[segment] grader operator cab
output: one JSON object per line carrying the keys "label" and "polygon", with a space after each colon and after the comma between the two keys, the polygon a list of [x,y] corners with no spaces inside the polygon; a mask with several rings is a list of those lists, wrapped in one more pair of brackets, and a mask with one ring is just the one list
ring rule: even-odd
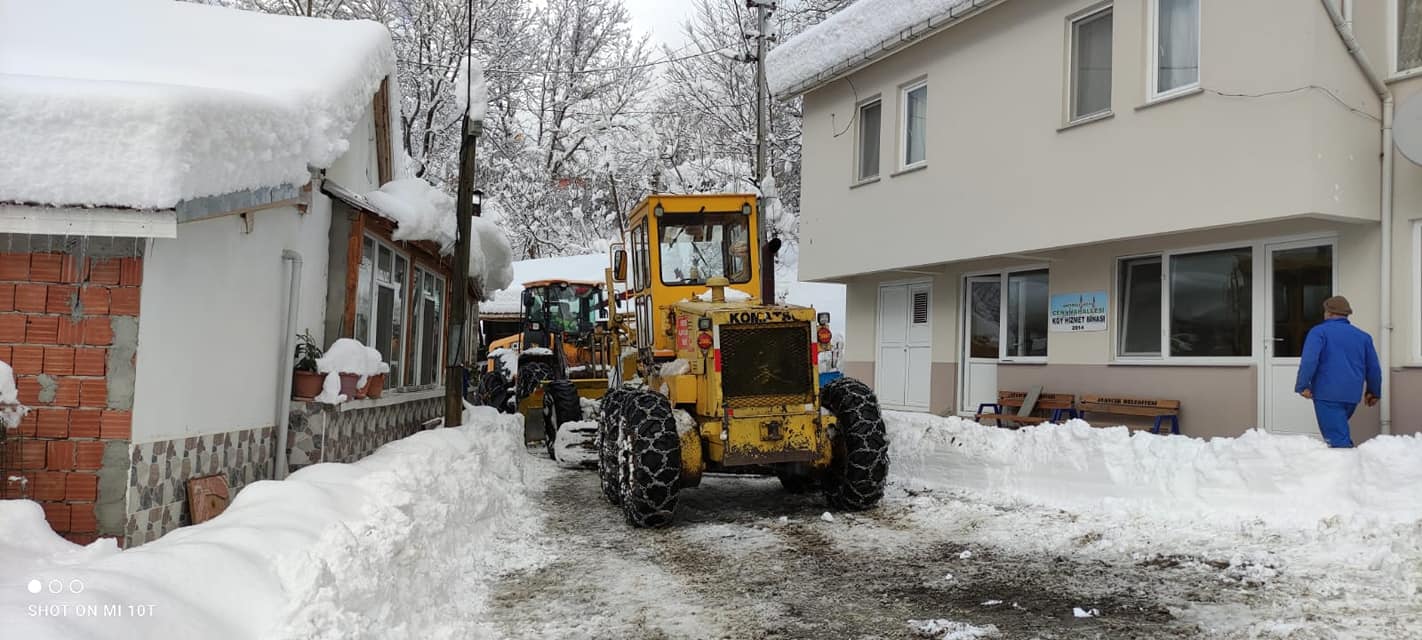
{"label": "grader operator cab", "polygon": [[652,195],[641,202],[630,216],[628,247],[614,246],[607,283],[628,281],[629,315],[609,304],[608,358],[621,370],[634,366],[644,385],[615,384],[602,400],[598,431],[598,469],[605,498],[622,508],[628,522],[637,527],[659,527],[672,523],[679,490],[698,486],[705,472],[751,470],[776,474],[787,491],[799,493],[819,486],[833,509],[858,510],[874,507],[882,496],[888,461],[885,429],[875,397],[863,383],[845,377],[819,387],[818,354],[832,342],[828,316],[807,307],[775,304],[760,297],[759,221],[755,195]]}

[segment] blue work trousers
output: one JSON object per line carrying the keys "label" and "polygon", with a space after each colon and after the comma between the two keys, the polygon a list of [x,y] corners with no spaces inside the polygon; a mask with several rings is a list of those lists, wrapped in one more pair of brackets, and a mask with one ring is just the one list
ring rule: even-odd
{"label": "blue work trousers", "polygon": [[1339,448],[1350,448],[1354,446],[1350,433],[1349,421],[1357,407],[1357,403],[1339,402],[1313,399],[1316,416],[1322,436],[1330,447]]}

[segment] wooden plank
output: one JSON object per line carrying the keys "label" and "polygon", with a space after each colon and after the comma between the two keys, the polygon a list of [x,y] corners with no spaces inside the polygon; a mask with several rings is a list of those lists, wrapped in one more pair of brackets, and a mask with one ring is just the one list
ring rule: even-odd
{"label": "wooden plank", "polygon": [[381,81],[379,88],[374,97],[373,114],[375,129],[378,178],[381,186],[392,180],[393,170],[391,165],[392,151],[389,105],[389,75]]}

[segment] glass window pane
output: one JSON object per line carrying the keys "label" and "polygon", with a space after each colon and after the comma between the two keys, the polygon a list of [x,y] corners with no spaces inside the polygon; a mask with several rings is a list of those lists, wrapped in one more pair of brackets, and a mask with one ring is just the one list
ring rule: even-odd
{"label": "glass window pane", "polygon": [[907,92],[906,117],[905,165],[909,165],[924,161],[926,157],[926,114],[928,95],[928,89],[925,85]]}
{"label": "glass window pane", "polygon": [[1000,280],[992,281],[970,281],[971,333],[970,358],[1000,359],[999,343],[1000,335],[1001,289]]}
{"label": "glass window pane", "polygon": [[394,290],[385,286],[378,286],[376,295],[375,338],[371,346],[379,351],[388,362],[388,355],[391,351],[393,334]]}
{"label": "glass window pane", "polygon": [[1010,357],[1047,357],[1047,347],[1049,316],[1048,272],[1043,270],[1010,274],[1008,278],[1008,296],[1006,314],[1006,355]]}
{"label": "glass window pane", "polygon": [[881,117],[882,103],[875,102],[862,106],[860,112],[859,167],[858,178],[862,180],[878,176],[880,160]]}
{"label": "glass window pane", "polygon": [[1273,357],[1301,357],[1305,337],[1310,329],[1323,321],[1322,302],[1333,293],[1333,248],[1329,245],[1274,251],[1271,257],[1273,269],[1272,297],[1273,303]]}
{"label": "glass window pane", "polygon": [[402,370],[400,365],[403,361],[405,345],[404,335],[404,320],[406,316],[406,298],[408,294],[407,279],[407,261],[402,255],[396,254],[394,264],[394,278],[392,302],[391,344],[389,353],[384,354],[391,367],[391,372],[388,379],[398,384],[402,379],[400,375]]}
{"label": "glass window pane", "polygon": [[439,334],[438,313],[434,304],[427,299],[422,306],[421,320],[422,324],[421,329],[422,344],[421,349],[421,384],[434,384],[437,379],[436,372],[438,365],[438,340]]}
{"label": "glass window pane", "polygon": [[1073,75],[1072,120],[1110,110],[1111,96],[1112,46],[1112,12],[1108,10],[1077,22],[1073,26]]}
{"label": "glass window pane", "polygon": [[1170,267],[1170,352],[1172,356],[1197,357],[1251,356],[1252,297],[1252,249],[1240,248],[1213,252],[1172,256]]}
{"label": "glass window pane", "polygon": [[392,261],[393,251],[387,246],[380,244],[378,250],[377,271],[377,277],[380,282],[390,282],[392,279]]}
{"label": "glass window pane", "polygon": [[1422,0],[1397,0],[1397,7],[1398,13],[1396,21],[1398,30],[1397,37],[1397,67],[1398,71],[1406,71],[1422,66]]}
{"label": "glass window pane", "polygon": [[363,249],[358,267],[358,276],[356,290],[355,318],[352,337],[368,345],[371,340],[370,330],[371,326],[374,243],[367,237],[363,243]]}
{"label": "glass window pane", "polygon": [[699,285],[715,277],[725,277],[732,283],[745,283],[750,281],[750,257],[751,245],[748,218],[738,213],[664,214],[659,225],[660,241],[660,277],[665,285]]}
{"label": "glass window pane", "polygon": [[1163,93],[1179,88],[1196,84],[1199,78],[1199,0],[1157,0],[1157,93]]}
{"label": "glass window pane", "polygon": [[1124,355],[1160,355],[1160,340],[1162,292],[1161,259],[1156,257],[1122,260],[1120,273],[1119,312],[1119,354]]}

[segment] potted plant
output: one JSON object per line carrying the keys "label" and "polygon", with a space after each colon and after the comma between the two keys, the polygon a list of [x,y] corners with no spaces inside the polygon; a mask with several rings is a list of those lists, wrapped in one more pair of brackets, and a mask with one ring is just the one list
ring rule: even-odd
{"label": "potted plant", "polygon": [[317,359],[323,355],[323,351],[310,335],[309,331],[298,335],[298,342],[295,348],[295,362],[293,382],[293,398],[310,401],[321,393],[325,375],[318,372]]}

